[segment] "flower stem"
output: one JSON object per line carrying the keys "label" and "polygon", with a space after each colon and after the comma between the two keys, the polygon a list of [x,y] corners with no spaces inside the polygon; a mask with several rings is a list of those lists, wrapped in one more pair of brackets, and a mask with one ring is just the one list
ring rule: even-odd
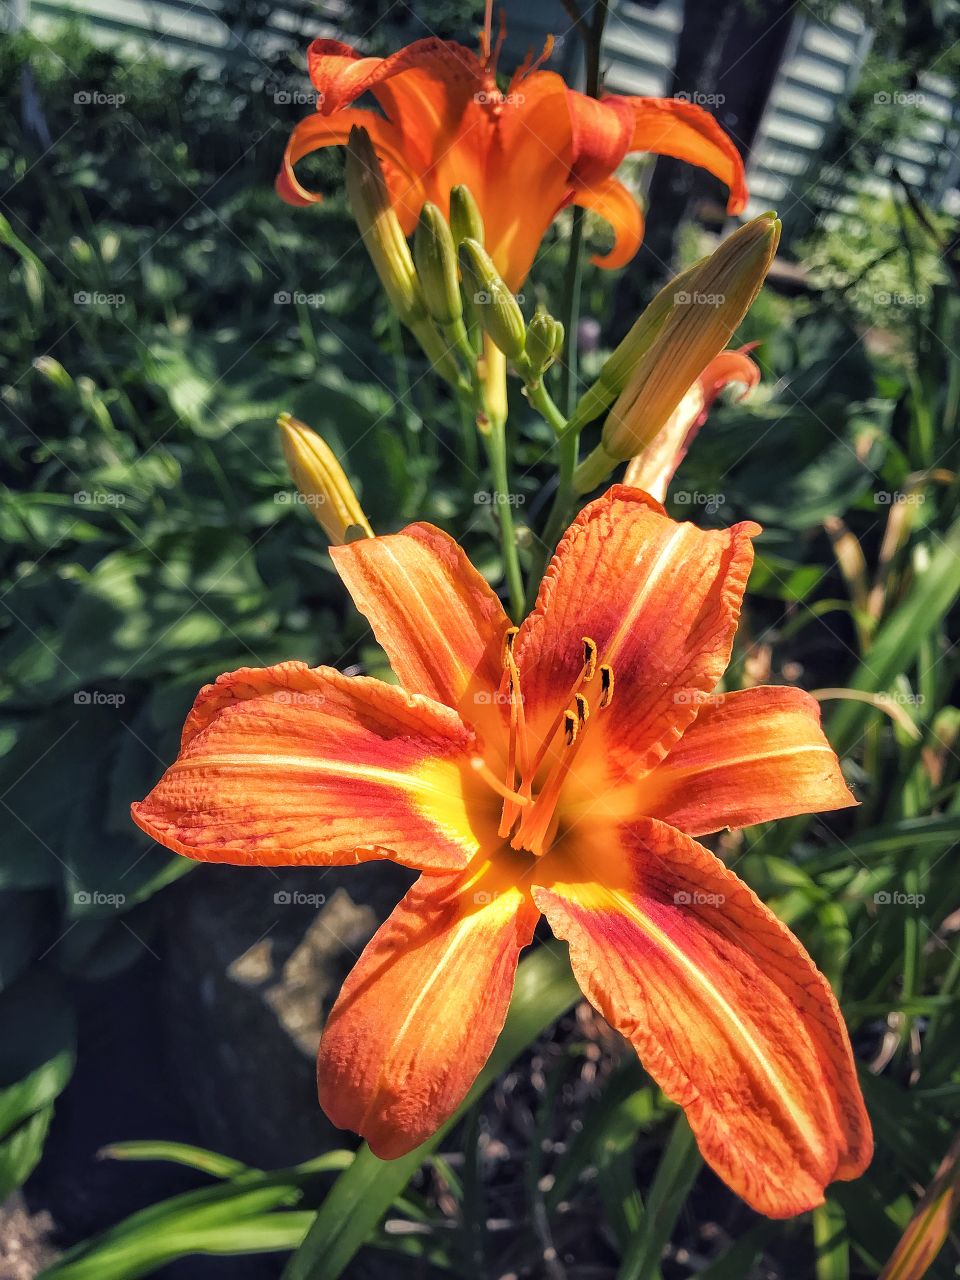
{"label": "flower stem", "polygon": [[487,430],[480,433],[486,448],[493,485],[492,499],[496,507],[499,520],[504,571],[510,599],[511,613],[517,621],[522,613],[524,601],[523,583],[514,526],[512,504],[507,471],[507,458],[504,423],[494,419]]}

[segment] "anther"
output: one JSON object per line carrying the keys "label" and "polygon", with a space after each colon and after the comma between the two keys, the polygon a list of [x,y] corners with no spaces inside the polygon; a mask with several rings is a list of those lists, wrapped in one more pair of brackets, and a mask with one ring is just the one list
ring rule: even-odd
{"label": "anther", "polygon": [[576,740],[580,727],[581,721],[575,713],[567,709],[564,714],[564,729],[565,739],[568,746],[572,746]]}
{"label": "anther", "polygon": [[509,658],[513,653],[513,648],[516,637],[519,631],[519,627],[515,626],[510,626],[504,634],[502,656],[502,666],[507,667]]}
{"label": "anther", "polygon": [[581,728],[585,725],[590,713],[589,703],[585,697],[581,694],[575,695],[576,714]]}
{"label": "anther", "polygon": [[602,710],[607,708],[612,701],[614,690],[614,675],[613,668],[609,665],[605,664],[600,666],[601,692],[599,702],[599,708]]}
{"label": "anther", "polygon": [[592,680],[596,669],[597,651],[597,643],[589,637],[583,637],[583,670],[582,679],[585,684]]}

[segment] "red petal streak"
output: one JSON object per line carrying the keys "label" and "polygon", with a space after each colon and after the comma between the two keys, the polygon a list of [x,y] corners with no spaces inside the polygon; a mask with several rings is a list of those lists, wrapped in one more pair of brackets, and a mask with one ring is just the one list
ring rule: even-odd
{"label": "red petal streak", "polygon": [[772,1217],[790,1217],[823,1202],[824,1187],[833,1180],[858,1177],[871,1159],[872,1141],[846,1030],[830,987],[799,943],[754,894],[702,846],[661,823],[643,821],[629,830],[606,830],[566,855],[561,848],[537,867],[537,879],[552,869],[554,877],[532,893],[557,935],[569,942],[572,967],[585,993],[609,1022],[632,1042],[648,1071],[672,1099],[683,1106],[706,1161],[753,1208]]}
{"label": "red petal streak", "polygon": [[821,730],[819,704],[808,694],[796,688],[761,687],[716,696],[707,702],[664,761],[638,784],[638,809],[695,837],[727,827],[740,827],[802,813],[833,810],[857,803],[843,779],[837,758]]}
{"label": "red petal streak", "polygon": [[347,980],[329,1016],[319,1049],[318,1082],[321,1105],[336,1125],[359,1132],[381,1159],[398,1158],[424,1141],[460,1104],[486,1061],[503,1026],[512,993],[519,951],[531,941],[539,914],[527,894],[512,886],[515,875],[486,863],[460,876],[422,876],[376,934]]}
{"label": "red petal streak", "polygon": [[223,676],[200,693],[185,725],[180,755],[146,799],[132,808],[134,819],[146,832],[173,851],[201,860],[261,865],[336,865],[387,857],[420,869],[448,870],[465,866],[484,838],[495,838],[498,804],[494,804],[469,765],[474,737],[453,711],[375,680],[346,677],[329,668],[310,669],[304,663],[290,662],[266,669],[243,669]]}

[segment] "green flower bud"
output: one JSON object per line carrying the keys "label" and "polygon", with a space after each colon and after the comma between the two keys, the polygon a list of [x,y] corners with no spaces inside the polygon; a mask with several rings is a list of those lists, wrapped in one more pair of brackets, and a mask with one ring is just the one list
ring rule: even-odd
{"label": "green flower bud", "polygon": [[464,288],[481,326],[496,346],[511,360],[517,360],[524,352],[526,328],[519,304],[498,273],[490,257],[477,241],[469,237],[460,245],[459,256]]}
{"label": "green flower bud", "polygon": [[451,190],[450,201],[450,226],[454,241],[458,248],[465,239],[472,239],[482,246],[485,241],[484,224],[477,204],[468,188],[464,185],[458,185]]}
{"label": "green flower bud", "polygon": [[423,296],[431,317],[442,325],[449,325],[462,318],[463,309],[458,277],[457,255],[452,234],[438,207],[428,202],[423,206],[414,237],[414,260]]}

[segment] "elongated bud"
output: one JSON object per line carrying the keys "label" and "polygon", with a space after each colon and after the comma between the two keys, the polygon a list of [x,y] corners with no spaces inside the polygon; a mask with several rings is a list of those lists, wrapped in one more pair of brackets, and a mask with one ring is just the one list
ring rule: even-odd
{"label": "elongated bud", "polygon": [[369,255],[390,301],[402,320],[411,326],[426,316],[426,310],[409,247],[396,214],[392,206],[380,163],[366,130],[354,126],[351,130],[347,147],[345,179],[349,201]]}
{"label": "elongated bud", "polygon": [[689,268],[664,286],[640,315],[626,335],[604,363],[596,381],[581,397],[569,422],[569,429],[577,431],[605,412],[621,393],[642,356],[648,351],[673,309],[675,293],[689,288],[707,258]]}
{"label": "elongated bud", "polygon": [[623,459],[637,454],[655,439],[698,376],[725,347],[755,299],[772,262],[780,236],[780,221],[771,213],[755,218],[722,243],[713,255],[702,263],[687,287],[674,290],[672,309],[634,370],[603,426],[602,445],[611,458]]}
{"label": "elongated bud", "polygon": [[294,483],[331,543],[338,545],[374,535],[352,487],[334,453],[319,435],[291,415],[284,413],[278,419],[284,454]]}
{"label": "elongated bud", "polygon": [[454,241],[457,247],[466,239],[473,239],[482,246],[485,242],[485,233],[483,221],[478,206],[467,186],[461,184],[452,188],[450,198],[450,226]]}
{"label": "elongated bud", "polygon": [[463,309],[458,276],[457,254],[450,228],[436,205],[429,202],[423,206],[414,237],[414,260],[427,310],[433,319],[442,325],[450,325],[461,318]]}
{"label": "elongated bud", "polygon": [[473,305],[479,322],[494,344],[511,360],[517,360],[524,352],[526,328],[519,304],[498,273],[491,258],[477,241],[468,238],[460,245],[459,256],[465,292]]}
{"label": "elongated bud", "polygon": [[537,381],[561,354],[564,340],[564,325],[540,307],[527,327],[525,345],[525,357],[528,375],[532,381]]}
{"label": "elongated bud", "polygon": [[62,390],[71,390],[74,386],[73,379],[61,363],[51,356],[42,356],[34,359],[33,368],[39,373]]}

